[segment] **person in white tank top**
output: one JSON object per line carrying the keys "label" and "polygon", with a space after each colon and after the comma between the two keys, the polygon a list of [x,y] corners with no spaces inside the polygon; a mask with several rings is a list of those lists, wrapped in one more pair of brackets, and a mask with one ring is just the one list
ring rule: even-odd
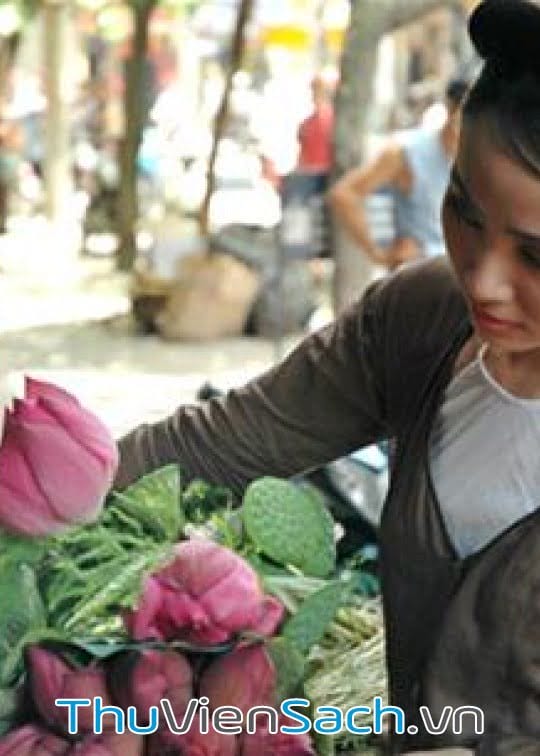
{"label": "person in white tank top", "polygon": [[[409,130],[392,139],[373,160],[344,174],[329,190],[328,199],[335,216],[364,254],[376,264],[392,270],[405,261],[444,253],[444,243],[440,217],[443,196],[447,186],[451,163],[455,155],[459,133],[461,102],[468,89],[468,81],[456,79],[450,82],[446,89],[447,118],[441,127],[435,130],[424,127]],[[395,238],[391,246],[383,250],[373,239],[362,203],[370,195],[383,188],[391,189],[394,198]]]}

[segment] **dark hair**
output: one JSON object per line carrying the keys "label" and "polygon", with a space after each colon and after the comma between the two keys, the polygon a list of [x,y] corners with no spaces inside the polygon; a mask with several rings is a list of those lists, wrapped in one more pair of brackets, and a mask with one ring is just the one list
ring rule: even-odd
{"label": "dark hair", "polygon": [[458,105],[463,101],[470,88],[470,80],[463,78],[453,78],[448,83],[445,90],[445,98],[451,103]]}
{"label": "dark hair", "polygon": [[540,29],[540,3],[533,0],[483,0],[473,13],[469,22],[469,33],[475,49],[484,60],[484,64],[464,103],[463,118],[487,117],[498,145],[512,158],[516,159],[535,175],[540,176],[540,58],[539,51]]}

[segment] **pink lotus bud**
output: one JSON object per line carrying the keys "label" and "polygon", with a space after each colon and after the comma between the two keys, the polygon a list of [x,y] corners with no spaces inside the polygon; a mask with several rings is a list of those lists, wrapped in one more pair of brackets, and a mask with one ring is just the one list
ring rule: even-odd
{"label": "pink lotus bud", "polygon": [[265,595],[261,607],[261,611],[258,619],[252,630],[262,636],[269,636],[273,635],[278,627],[281,623],[284,617],[284,607],[278,599],[270,595]]}
{"label": "pink lotus bud", "polygon": [[0,448],[0,527],[12,533],[30,536],[39,536],[61,531],[72,525],[91,522],[99,515],[104,498],[113,481],[118,462],[118,454],[115,442],[101,421],[81,406],[74,397],[54,385],[27,379],[25,400],[14,400],[14,411],[6,410],[3,438]]}
{"label": "pink lotus bud", "polygon": [[247,562],[228,548],[202,538],[196,538],[177,544],[174,548],[174,561],[145,581],[142,597],[136,610],[126,613],[125,619],[128,631],[136,639],[182,640],[202,644],[218,644],[229,640],[243,630],[272,634],[283,617],[283,609],[277,601],[264,595],[256,572]]}
{"label": "pink lotus bud", "polygon": [[144,752],[144,739],[140,736],[127,731],[122,734],[116,734],[112,733],[99,736],[93,735],[88,735],[81,741],[75,744],[68,753],[68,756],[142,756]]}
{"label": "pink lotus bud", "polygon": [[25,725],[0,738],[0,756],[67,756],[70,748],[69,742],[54,735],[38,726],[30,725]]}
{"label": "pink lotus bud", "polygon": [[[102,697],[104,706],[111,705],[103,670],[97,666],[76,669],[70,666],[58,656],[35,645],[28,650],[29,669],[32,698],[39,713],[45,722],[54,727],[59,727],[68,733],[68,708],[55,706],[56,698],[83,698],[92,700],[98,696]],[[81,733],[93,731],[94,708],[93,705],[78,708],[78,729]],[[115,723],[112,717],[104,717],[104,729],[113,728]]]}
{"label": "pink lotus bud", "polygon": [[180,735],[175,735],[167,729],[148,738],[147,756],[236,756],[238,744],[238,738],[234,735],[218,733],[210,726],[208,733],[204,734],[200,733],[200,720],[196,717],[192,726],[187,733]]}
{"label": "pink lotus bud", "polygon": [[148,713],[152,706],[159,707],[161,699],[168,699],[176,718],[181,719],[193,694],[193,676],[191,666],[184,656],[174,651],[145,650],[139,653],[126,654],[113,662],[109,675],[109,686],[114,699],[118,705],[125,709],[133,705],[137,712],[137,722],[140,727],[148,725]]}
{"label": "pink lotus bud", "polygon": [[201,675],[199,689],[199,695],[208,697],[212,709],[222,706],[233,706],[239,708],[245,716],[251,707],[263,705],[271,706],[274,702],[276,679],[276,670],[263,645],[253,645],[238,649],[226,654],[211,662]]}
{"label": "pink lotus bud", "polygon": [[293,726],[297,724],[285,716],[281,714],[278,725],[278,732],[273,734],[268,731],[268,727],[265,722],[254,734],[244,733],[241,737],[241,746],[238,756],[317,756],[307,733],[301,734],[286,734],[279,731],[282,726]]}

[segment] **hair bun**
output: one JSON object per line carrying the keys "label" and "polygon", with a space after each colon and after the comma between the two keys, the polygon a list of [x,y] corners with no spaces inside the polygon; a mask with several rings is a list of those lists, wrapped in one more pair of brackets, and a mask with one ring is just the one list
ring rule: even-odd
{"label": "hair bun", "polygon": [[469,22],[469,35],[478,54],[487,62],[494,62],[504,69],[512,70],[517,69],[540,72],[540,2],[536,0],[483,0],[472,13]]}

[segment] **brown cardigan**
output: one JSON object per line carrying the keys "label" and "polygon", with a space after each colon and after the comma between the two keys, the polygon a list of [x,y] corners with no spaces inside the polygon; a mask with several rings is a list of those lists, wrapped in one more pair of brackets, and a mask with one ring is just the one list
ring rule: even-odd
{"label": "brown cardigan", "polygon": [[[227,484],[239,494],[251,479],[264,475],[289,476],[320,465],[379,439],[393,437],[396,447],[390,490],[383,514],[380,532],[391,702],[405,709],[408,724],[418,725],[419,735],[394,739],[394,751],[450,745],[468,745],[484,756],[540,755],[540,566],[539,513],[520,521],[471,558],[460,560],[449,540],[431,482],[427,462],[427,444],[430,428],[458,353],[471,332],[465,304],[445,258],[412,264],[369,288],[364,297],[333,324],[306,339],[283,363],[245,386],[202,406],[180,407],[174,415],[160,423],[140,427],[120,441],[122,463],[116,485],[123,486],[148,471],[169,462],[179,461],[188,474]],[[418,705],[427,705],[436,723],[445,704],[479,706],[485,713],[485,735],[445,733],[435,738],[423,732],[418,716]]]}

